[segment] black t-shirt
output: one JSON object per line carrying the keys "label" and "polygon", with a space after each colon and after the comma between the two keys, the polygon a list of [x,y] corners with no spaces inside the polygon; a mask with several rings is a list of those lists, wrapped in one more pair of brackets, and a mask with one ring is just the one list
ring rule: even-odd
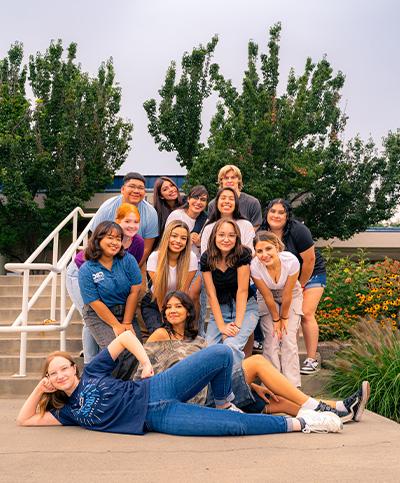
{"label": "black t-shirt", "polygon": [[[300,254],[314,245],[314,242],[310,230],[302,223],[296,220],[292,220],[290,229],[288,235],[283,240],[285,245],[285,249],[295,255],[299,261],[302,267],[303,261]],[[318,274],[322,274],[326,273],[325,262],[318,250],[315,250],[315,254],[316,258],[314,268],[311,277]]]}
{"label": "black t-shirt", "polygon": [[[221,304],[229,304],[236,300],[236,296],[238,287],[237,270],[240,266],[246,265],[250,265],[252,258],[250,249],[246,247],[242,247],[243,249],[242,253],[235,267],[229,267],[225,272],[217,268],[212,271],[208,263],[208,258],[207,251],[202,254],[200,261],[200,270],[203,272],[211,272],[214,285],[216,290],[218,301]],[[253,295],[249,289],[248,298]]]}

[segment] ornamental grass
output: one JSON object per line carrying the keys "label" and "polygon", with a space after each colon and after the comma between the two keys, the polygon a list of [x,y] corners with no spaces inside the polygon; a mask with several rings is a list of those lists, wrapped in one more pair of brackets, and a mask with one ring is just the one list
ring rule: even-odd
{"label": "ornamental grass", "polygon": [[356,391],[360,386],[363,380],[369,380],[371,387],[371,395],[368,405],[368,409],[400,423],[400,330],[393,330],[393,319],[383,319],[378,323],[370,317],[362,318],[362,319],[349,330],[351,337],[351,345],[339,352],[335,359],[327,363],[333,372],[328,388],[329,392],[335,397],[342,398]]}

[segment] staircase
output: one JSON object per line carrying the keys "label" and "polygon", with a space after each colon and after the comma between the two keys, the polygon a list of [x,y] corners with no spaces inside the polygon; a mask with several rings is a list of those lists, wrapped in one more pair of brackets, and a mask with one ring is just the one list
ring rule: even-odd
{"label": "staircase", "polygon": [[[60,332],[56,331],[50,332],[28,332],[27,355],[27,377],[13,377],[19,370],[20,333],[0,333],[0,398],[13,397],[26,397],[39,381],[45,356],[50,352],[60,349]],[[22,276],[0,276],[0,325],[10,326],[21,312],[22,300]],[[80,314],[75,311],[71,322],[66,332],[67,338],[67,344],[66,348],[82,365],[84,360],[78,357],[82,347],[81,337],[82,323]],[[32,324],[43,324],[43,320],[50,318],[50,302],[51,288],[49,285],[29,313],[28,321]],[[29,297],[33,294],[45,277],[41,275],[35,275],[30,277]],[[59,299],[57,299],[56,321],[59,316]],[[72,305],[68,298],[67,308]]]}

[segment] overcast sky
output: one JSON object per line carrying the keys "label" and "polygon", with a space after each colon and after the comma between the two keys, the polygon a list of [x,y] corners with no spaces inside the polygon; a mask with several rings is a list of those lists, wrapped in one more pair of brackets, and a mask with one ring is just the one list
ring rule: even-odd
{"label": "overcast sky", "polygon": [[[346,132],[347,139],[359,133],[364,139],[372,136],[378,145],[389,130],[400,128],[400,67],[399,58],[400,36],[400,2],[393,0],[250,0],[246,2],[237,0],[117,0],[113,2],[101,0],[35,1],[14,0],[1,3],[0,57],[4,57],[11,43],[18,40],[23,42],[26,56],[47,49],[51,39],[63,39],[64,46],[73,41],[78,43],[78,59],[85,71],[95,74],[101,61],[113,56],[118,81],[122,88],[122,115],[134,123],[133,143],[128,159],[119,172],[136,170],[146,174],[178,174],[183,172],[172,153],[159,152],[147,130],[147,118],[142,105],[147,98],[156,97],[171,59],[179,62],[184,51],[189,51],[200,43],[206,43],[216,32],[220,38],[214,59],[221,66],[221,72],[239,87],[246,64],[248,39],[252,39],[259,44],[260,51],[265,52],[269,26],[278,21],[282,21],[281,44],[281,82],[284,87],[290,66],[301,74],[307,55],[317,62],[325,53],[335,71],[340,70],[346,74],[346,82],[343,90],[342,105],[349,117]],[[213,109],[212,102],[208,102],[204,119],[205,136]]]}

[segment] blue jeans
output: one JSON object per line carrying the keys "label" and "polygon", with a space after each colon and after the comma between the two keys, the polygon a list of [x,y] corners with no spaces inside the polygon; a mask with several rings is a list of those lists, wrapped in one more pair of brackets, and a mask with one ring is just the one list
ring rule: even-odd
{"label": "blue jeans", "polygon": [[[68,293],[78,312],[82,315],[84,305],[80,291],[78,280],[79,270],[75,262],[71,261],[67,268],[66,277],[66,286]],[[88,327],[84,323],[82,331],[82,341],[84,357],[84,363],[87,364],[96,356],[99,351],[99,347],[91,333]]]}
{"label": "blue jeans", "polygon": [[211,436],[263,434],[282,433],[288,431],[287,417],[255,414],[246,414],[185,403],[210,382],[216,404],[221,405],[232,400],[234,396],[231,389],[232,359],[232,351],[223,345],[216,345],[200,351],[188,357],[167,370],[151,378],[149,390],[150,394],[145,424],[148,431],[153,431],[170,434],[186,436]]}
{"label": "blue jeans", "polygon": [[321,273],[323,274],[318,274],[311,277],[306,284],[304,288],[306,289],[315,288],[326,288],[327,282],[327,277],[326,273]]}
{"label": "blue jeans", "polygon": [[[235,337],[228,337],[223,340],[222,335],[217,326],[215,321],[214,314],[211,312],[206,334],[206,341],[209,346],[220,343],[228,346],[232,348],[234,359],[234,364],[240,363],[244,358],[244,354],[243,349],[246,344],[249,337],[253,332],[257,324],[259,316],[258,305],[254,297],[249,297],[251,298],[247,301],[246,310],[240,331]],[[236,316],[236,305],[233,300],[231,307],[227,304],[221,304],[220,306],[223,318],[225,323],[235,322]]]}

